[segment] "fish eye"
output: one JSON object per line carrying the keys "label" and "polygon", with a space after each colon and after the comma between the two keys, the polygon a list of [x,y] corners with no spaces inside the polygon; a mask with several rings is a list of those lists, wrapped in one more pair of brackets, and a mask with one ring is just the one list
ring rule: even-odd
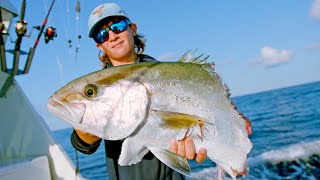
{"label": "fish eye", "polygon": [[84,89],[84,92],[85,96],[90,97],[88,98],[93,98],[97,96],[97,92],[98,90],[97,86],[96,86],[92,84],[88,84]]}

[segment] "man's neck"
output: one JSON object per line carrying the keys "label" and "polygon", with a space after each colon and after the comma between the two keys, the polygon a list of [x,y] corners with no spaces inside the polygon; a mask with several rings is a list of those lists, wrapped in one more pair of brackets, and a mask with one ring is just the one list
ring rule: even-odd
{"label": "man's neck", "polygon": [[129,64],[132,64],[136,62],[138,57],[137,56],[135,53],[134,55],[129,57],[130,58],[124,58],[119,60],[111,59],[110,58],[110,62],[111,62],[113,66],[117,66]]}

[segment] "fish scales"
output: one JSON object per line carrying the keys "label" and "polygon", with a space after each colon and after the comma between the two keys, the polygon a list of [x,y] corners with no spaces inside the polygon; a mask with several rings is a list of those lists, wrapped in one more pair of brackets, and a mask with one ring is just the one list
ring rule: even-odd
{"label": "fish scales", "polygon": [[86,75],[67,84],[49,98],[48,109],[54,114],[71,124],[76,128],[89,132],[105,139],[115,140],[124,139],[122,150],[118,161],[121,166],[138,163],[149,150],[160,160],[180,173],[190,176],[191,171],[186,159],[168,151],[170,139],[181,140],[187,136],[192,137],[197,151],[201,148],[206,148],[208,157],[224,169],[231,177],[236,178],[237,174],[244,174],[246,170],[246,158],[252,147],[246,127],[245,117],[238,112],[229,98],[229,90],[221,81],[220,76],[214,71],[213,64],[206,63],[202,64],[182,62],[148,62],[108,68]]}

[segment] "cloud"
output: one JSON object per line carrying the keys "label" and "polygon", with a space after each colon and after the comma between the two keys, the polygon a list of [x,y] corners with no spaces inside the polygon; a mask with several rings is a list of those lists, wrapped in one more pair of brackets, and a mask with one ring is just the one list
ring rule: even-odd
{"label": "cloud", "polygon": [[314,43],[309,45],[304,49],[309,50],[320,50],[320,44],[318,43]]}
{"label": "cloud", "polygon": [[178,60],[177,55],[178,54],[173,52],[170,52],[166,53],[162,55],[161,55],[158,57],[157,58],[158,61],[166,62],[167,60],[167,62],[170,61],[176,61]]}
{"label": "cloud", "polygon": [[320,0],[314,0],[314,1],[311,8],[310,12],[310,16],[315,19],[320,20]]}
{"label": "cloud", "polygon": [[266,46],[260,49],[260,57],[253,63],[256,64],[261,64],[266,66],[269,67],[277,66],[278,65],[289,62],[292,58],[293,57],[293,53],[291,51],[287,50],[280,50],[270,47]]}

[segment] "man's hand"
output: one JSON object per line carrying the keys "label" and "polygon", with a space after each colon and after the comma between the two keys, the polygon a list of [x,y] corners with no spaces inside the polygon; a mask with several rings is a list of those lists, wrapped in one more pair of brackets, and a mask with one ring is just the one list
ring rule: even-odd
{"label": "man's hand", "polygon": [[206,156],[206,150],[205,148],[201,148],[197,154],[196,152],[192,138],[189,137],[184,140],[181,140],[177,142],[175,139],[172,140],[170,146],[170,151],[177,154],[187,158],[188,160],[192,160],[195,159],[198,163],[202,163],[205,160]]}

